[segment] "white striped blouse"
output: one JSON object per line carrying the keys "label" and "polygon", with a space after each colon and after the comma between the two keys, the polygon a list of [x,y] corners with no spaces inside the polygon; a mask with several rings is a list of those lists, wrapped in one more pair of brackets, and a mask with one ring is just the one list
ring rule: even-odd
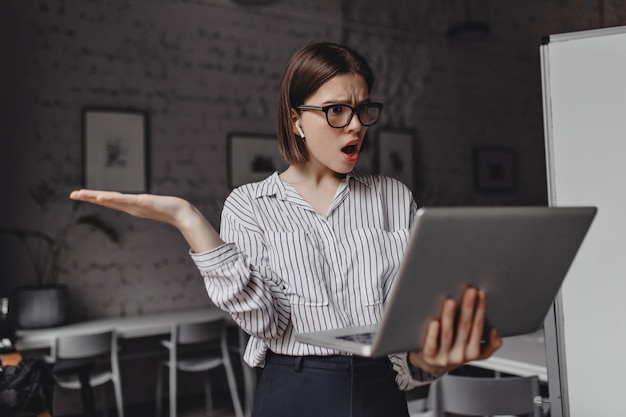
{"label": "white striped blouse", "polygon": [[[375,324],[380,321],[384,303],[405,251],[417,208],[410,191],[399,180],[377,175],[363,175],[353,172],[340,184],[326,216],[319,213],[291,186],[280,179],[277,173],[260,182],[244,185],[234,190],[226,200],[222,214],[220,233],[226,244],[205,253],[191,254],[203,277],[208,294],[218,307],[230,313],[239,326],[250,335],[244,358],[250,366],[263,365],[267,350],[286,355],[333,355],[342,353],[331,349],[300,343],[295,340],[295,333],[351,326]],[[431,380],[433,376],[425,375],[416,380],[409,369],[406,354],[390,355],[394,369],[398,372],[397,383],[401,389],[409,389]]]}

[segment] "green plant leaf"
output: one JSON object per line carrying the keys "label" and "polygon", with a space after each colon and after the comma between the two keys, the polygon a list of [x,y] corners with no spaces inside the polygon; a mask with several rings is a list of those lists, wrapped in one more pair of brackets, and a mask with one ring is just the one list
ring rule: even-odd
{"label": "green plant leaf", "polygon": [[81,216],[76,219],[77,224],[87,225],[92,227],[100,231],[106,235],[113,243],[119,244],[121,239],[119,234],[115,228],[100,217],[96,214],[90,214]]}
{"label": "green plant leaf", "polygon": [[31,197],[40,208],[44,209],[50,200],[54,197],[55,193],[54,189],[45,181],[42,181],[30,189],[29,190],[29,194]]}
{"label": "green plant leaf", "polygon": [[21,240],[25,241],[29,238],[37,238],[41,239],[46,242],[47,246],[53,246],[56,240],[48,234],[40,231],[35,230],[21,229],[14,228],[12,229],[0,229],[0,233],[5,234],[10,234],[15,236]]}

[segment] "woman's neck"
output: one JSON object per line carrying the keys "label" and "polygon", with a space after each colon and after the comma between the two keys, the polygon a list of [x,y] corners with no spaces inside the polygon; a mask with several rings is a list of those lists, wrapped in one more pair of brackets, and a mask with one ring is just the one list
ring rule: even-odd
{"label": "woman's neck", "polygon": [[317,172],[298,166],[291,165],[285,172],[280,174],[281,179],[290,185],[316,210],[321,214],[326,216],[331,203],[341,182],[345,179],[346,175],[327,170],[322,172]]}
{"label": "woman's neck", "polygon": [[314,188],[324,188],[330,186],[335,188],[345,179],[347,174],[337,173],[325,167],[321,169],[316,169],[309,164],[303,164],[299,165],[291,165],[287,170],[280,174],[281,179],[292,185],[301,185]]}

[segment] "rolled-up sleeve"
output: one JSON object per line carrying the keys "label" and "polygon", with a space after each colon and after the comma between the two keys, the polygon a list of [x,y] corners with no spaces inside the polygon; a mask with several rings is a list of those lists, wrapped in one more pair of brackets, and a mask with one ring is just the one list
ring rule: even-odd
{"label": "rolled-up sleeve", "polygon": [[[263,235],[249,218],[242,222],[241,218],[247,214],[240,207],[237,216],[232,216],[228,199],[223,214],[220,234],[225,242],[231,242],[210,251],[191,255],[203,278],[208,295],[217,307],[229,313],[240,327],[248,334],[261,339],[277,338],[284,333],[289,321],[290,306],[283,287],[282,280],[264,263],[265,253]],[[249,253],[256,254],[254,258],[249,257]]]}
{"label": "rolled-up sleeve", "polygon": [[401,353],[397,354],[388,355],[393,367],[397,374],[396,379],[396,383],[401,390],[406,391],[428,384],[440,378],[442,375],[431,374],[418,368],[415,368],[408,364],[408,353]]}

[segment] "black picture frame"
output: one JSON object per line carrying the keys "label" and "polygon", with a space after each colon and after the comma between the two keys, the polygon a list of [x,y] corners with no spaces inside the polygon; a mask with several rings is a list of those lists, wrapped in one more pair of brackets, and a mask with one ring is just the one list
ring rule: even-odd
{"label": "black picture frame", "polygon": [[82,186],[86,188],[135,193],[147,192],[149,188],[148,127],[148,113],[142,110],[110,108],[86,107],[82,111],[83,161],[83,173]]}
{"label": "black picture frame", "polygon": [[377,172],[383,175],[395,178],[403,182],[409,189],[414,190],[416,184],[415,177],[415,141],[416,135],[415,131],[411,129],[391,128],[381,128],[376,133],[376,168]]}
{"label": "black picture frame", "polygon": [[502,147],[480,146],[473,149],[473,168],[474,183],[476,191],[486,193],[497,193],[512,192],[516,191],[518,178],[517,168],[517,153],[515,149],[511,147]]}
{"label": "black picture frame", "polygon": [[231,132],[227,136],[227,153],[228,185],[231,189],[247,183],[261,181],[276,171],[281,172],[286,169],[288,165],[281,155],[279,150],[277,137],[273,135],[263,134]]}

